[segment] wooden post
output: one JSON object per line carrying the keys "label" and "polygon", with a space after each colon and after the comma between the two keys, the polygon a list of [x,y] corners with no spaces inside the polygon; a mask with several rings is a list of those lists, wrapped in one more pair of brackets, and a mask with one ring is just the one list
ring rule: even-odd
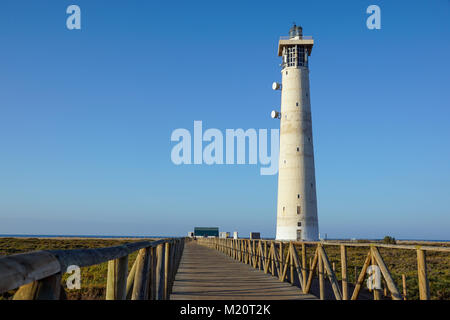
{"label": "wooden post", "polygon": [[402,274],[402,279],[403,295],[403,299],[406,300],[407,300],[407,293],[406,282],[406,278],[405,274]]}
{"label": "wooden post", "polygon": [[[369,250],[362,269],[357,281],[356,282],[354,290],[352,295],[351,300],[355,300],[357,299],[363,282],[366,274],[366,272],[371,260],[371,251]],[[356,274],[356,266],[355,268],[355,276]],[[355,279],[356,281],[356,276]]]}
{"label": "wooden post", "polygon": [[342,296],[343,300],[348,300],[348,293],[347,264],[347,250],[345,245],[341,245],[340,247],[341,257],[341,265],[342,285]]}
{"label": "wooden post", "polygon": [[302,272],[304,268],[302,268],[302,266],[300,263],[299,259],[295,246],[292,246],[291,249],[291,258],[294,262],[295,266],[297,270],[297,274],[299,279],[300,286],[303,292],[303,290],[305,290],[306,283],[303,279],[303,275]]}
{"label": "wooden post", "polygon": [[312,259],[310,256],[309,263],[309,271],[311,274],[312,270]]}
{"label": "wooden post", "polygon": [[164,257],[165,245],[161,244],[157,246],[156,251],[156,260],[157,258],[156,267],[156,294],[155,298],[158,300],[162,300],[164,296]]}
{"label": "wooden post", "polygon": [[311,262],[310,260],[311,268],[309,274],[308,280],[304,290],[304,293],[308,293],[310,289],[312,283],[312,279],[314,274],[314,271],[316,268],[317,263],[318,259],[318,248],[316,248],[316,249],[313,261]]}
{"label": "wooden post", "polygon": [[424,250],[418,249],[417,250],[417,258],[418,274],[419,294],[420,300],[429,300],[430,298],[430,292],[427,274],[426,255]]}
{"label": "wooden post", "polygon": [[61,272],[43,279],[26,284],[20,287],[13,296],[13,300],[59,300],[61,293]]}
{"label": "wooden post", "polygon": [[[281,268],[281,264],[280,267],[280,272],[281,270],[279,280],[282,282],[284,282],[285,278],[286,278],[287,270],[289,262],[289,260],[287,260],[285,264],[284,268]],[[289,255],[288,258],[286,259],[289,259]]]}
{"label": "wooden post", "polygon": [[[394,281],[391,276],[377,248],[376,247],[372,247],[371,249],[372,255],[375,259],[375,260],[379,267],[383,276],[386,281],[388,288],[391,293],[392,299],[397,300],[401,300],[401,296],[396,286]],[[373,290],[376,291],[378,290]]]}
{"label": "wooden post", "polygon": [[319,248],[320,254],[321,259],[322,257],[322,262],[328,275],[336,300],[342,300],[342,295],[340,291],[339,285],[336,279],[335,274],[331,266],[326,253],[322,245]]}
{"label": "wooden post", "polygon": [[[283,243],[281,242],[279,242],[279,259],[280,271],[283,270],[284,270],[284,264],[285,260],[284,262],[283,249]],[[280,272],[279,275],[280,279],[282,275],[282,272]]]}
{"label": "wooden post", "polygon": [[303,242],[302,244],[302,271],[303,285],[304,283],[303,289],[306,285],[306,283],[308,275],[307,273],[306,266],[307,268],[306,261],[306,246]]}
{"label": "wooden post", "polygon": [[264,241],[264,254],[265,264],[264,273],[266,273],[267,275],[268,271],[269,260],[268,258],[267,241]]}
{"label": "wooden post", "polygon": [[[320,300],[325,300],[324,283],[323,270],[324,272],[323,265],[323,258],[320,249],[319,249],[318,254],[318,264],[319,282],[320,296]],[[320,248],[320,245],[317,247]]]}
{"label": "wooden post", "polygon": [[[380,293],[378,289],[374,288],[373,289],[373,294],[374,300],[380,300]],[[375,259],[374,254],[372,254],[371,259],[371,265],[376,265],[376,263]],[[373,270],[372,268],[372,272],[376,272]]]}
{"label": "wooden post", "polygon": [[387,289],[387,285],[385,280],[383,277],[383,293],[384,297],[387,297],[388,295]]}
{"label": "wooden post", "polygon": [[272,241],[270,249],[271,265],[271,270],[272,276],[275,276],[275,269],[274,265],[275,265],[274,257],[275,249],[274,242]]}
{"label": "wooden post", "polygon": [[170,264],[170,244],[171,243],[167,242],[165,244],[165,256],[164,254],[165,259],[164,266],[164,300],[168,300],[169,292],[169,276],[170,268],[169,270]]}
{"label": "wooden post", "polygon": [[156,250],[158,250],[154,247],[151,247],[150,251],[151,255],[150,272],[149,294],[149,299],[152,300],[156,300],[157,284],[157,275],[156,271],[157,267],[157,257]]}
{"label": "wooden post", "polygon": [[290,249],[289,249],[287,254],[290,262],[290,282],[293,286],[294,284],[294,266],[292,250],[295,250],[295,248],[292,244],[292,241],[290,244]]}
{"label": "wooden post", "polygon": [[137,261],[138,259],[136,258],[129,273],[127,278],[126,291],[126,298],[127,300],[131,299],[133,289],[136,270]]}
{"label": "wooden post", "polygon": [[150,248],[144,248],[139,250],[136,262],[136,270],[131,300],[147,300],[148,298],[149,269],[150,267]]}
{"label": "wooden post", "polygon": [[125,300],[126,298],[127,272],[128,274],[128,255],[118,259],[110,260],[108,263],[108,270],[106,292],[106,300]]}

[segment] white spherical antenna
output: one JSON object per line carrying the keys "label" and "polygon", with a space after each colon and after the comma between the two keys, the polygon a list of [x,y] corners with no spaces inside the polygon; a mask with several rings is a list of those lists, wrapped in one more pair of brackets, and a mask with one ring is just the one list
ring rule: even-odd
{"label": "white spherical antenna", "polygon": [[272,87],[273,90],[280,90],[281,86],[282,85],[276,82],[273,82]]}
{"label": "white spherical antenna", "polygon": [[271,115],[271,118],[275,119],[279,117],[279,113],[277,111],[273,110],[270,115]]}

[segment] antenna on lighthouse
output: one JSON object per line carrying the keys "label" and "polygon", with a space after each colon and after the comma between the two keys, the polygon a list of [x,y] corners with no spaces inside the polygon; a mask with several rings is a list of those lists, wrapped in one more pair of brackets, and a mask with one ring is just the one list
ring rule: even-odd
{"label": "antenna on lighthouse", "polygon": [[273,82],[272,87],[273,90],[281,90],[281,84],[277,82]]}

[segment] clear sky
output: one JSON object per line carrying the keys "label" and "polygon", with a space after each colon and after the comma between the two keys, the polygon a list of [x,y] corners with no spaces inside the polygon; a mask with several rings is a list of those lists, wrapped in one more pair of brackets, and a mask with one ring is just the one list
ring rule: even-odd
{"label": "clear sky", "polygon": [[[170,159],[172,131],[177,128],[193,129],[193,120],[202,120],[204,128],[279,128],[279,121],[269,118],[270,110],[279,108],[280,94],[271,90],[271,82],[280,80],[280,59],[277,55],[277,38],[286,34],[294,21],[316,39],[310,62],[311,96],[320,232],[331,238],[378,238],[389,235],[399,238],[432,239],[450,239],[450,4],[447,0],[419,1],[154,1],[95,1],[73,0],[35,1],[1,0],[0,9],[0,234],[181,235],[196,226],[219,226],[222,231],[238,231],[245,237],[251,231],[260,231],[265,238],[275,236],[277,176],[261,176],[259,165],[174,165]],[[66,29],[66,9],[71,3],[81,6],[82,30]],[[366,9],[371,3],[381,7],[381,30],[368,30]]]}

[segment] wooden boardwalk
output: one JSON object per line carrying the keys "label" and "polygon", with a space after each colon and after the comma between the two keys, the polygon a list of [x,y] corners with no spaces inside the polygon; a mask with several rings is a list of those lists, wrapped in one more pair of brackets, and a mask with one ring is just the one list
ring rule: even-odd
{"label": "wooden boardwalk", "polygon": [[303,294],[300,289],[286,282],[281,282],[276,278],[259,270],[254,269],[250,266],[237,261],[215,250],[199,245],[194,242],[187,242],[185,247],[179,268],[173,285],[173,289],[170,298],[172,300],[262,300],[305,300],[318,299],[310,294]]}

